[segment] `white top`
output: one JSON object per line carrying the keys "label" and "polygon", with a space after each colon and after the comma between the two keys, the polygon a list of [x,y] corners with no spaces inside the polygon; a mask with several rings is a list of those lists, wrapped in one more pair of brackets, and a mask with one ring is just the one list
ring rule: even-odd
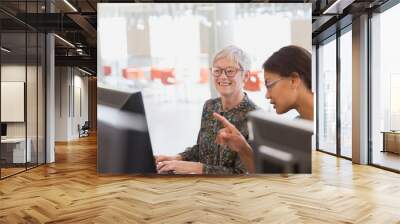
{"label": "white top", "polygon": [[[24,142],[25,140],[25,138],[7,138],[5,139],[1,139],[1,143],[17,143]],[[31,140],[29,138],[28,137],[27,141]]]}

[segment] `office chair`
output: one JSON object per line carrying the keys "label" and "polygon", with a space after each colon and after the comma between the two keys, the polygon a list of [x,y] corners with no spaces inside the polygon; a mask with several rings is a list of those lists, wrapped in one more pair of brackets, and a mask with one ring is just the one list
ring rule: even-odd
{"label": "office chair", "polygon": [[81,128],[79,124],[78,126],[79,136],[79,138],[82,137],[87,137],[89,134],[90,124],[89,126],[89,121],[85,121],[84,125]]}
{"label": "office chair", "polygon": [[250,75],[249,79],[245,82],[244,89],[250,91],[254,91],[254,92],[262,90],[261,89],[261,81],[258,75],[258,71],[252,71],[250,74]]}

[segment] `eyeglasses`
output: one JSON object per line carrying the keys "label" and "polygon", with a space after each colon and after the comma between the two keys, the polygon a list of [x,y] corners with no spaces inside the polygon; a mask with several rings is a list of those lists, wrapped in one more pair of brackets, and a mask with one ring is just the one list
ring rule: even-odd
{"label": "eyeglasses", "polygon": [[212,69],[211,67],[211,72],[213,76],[218,77],[224,72],[227,77],[234,77],[237,73],[238,71],[242,71],[244,70],[232,67],[228,67],[224,69],[220,68],[217,68],[213,67]]}
{"label": "eyeglasses", "polygon": [[273,87],[274,86],[280,81],[285,79],[284,78],[280,78],[282,79],[275,80],[271,82],[267,82],[267,80],[265,80],[265,85],[267,89],[267,90],[271,90]]}

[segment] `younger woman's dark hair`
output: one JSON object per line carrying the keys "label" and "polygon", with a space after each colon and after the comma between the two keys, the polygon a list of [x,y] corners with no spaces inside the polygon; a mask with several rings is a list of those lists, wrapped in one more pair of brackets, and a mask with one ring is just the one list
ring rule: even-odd
{"label": "younger woman's dark hair", "polygon": [[305,49],[301,47],[292,45],[281,48],[277,51],[264,62],[263,67],[264,71],[276,73],[283,77],[290,77],[293,72],[297,72],[302,80],[305,84],[308,89],[311,90],[311,53]]}

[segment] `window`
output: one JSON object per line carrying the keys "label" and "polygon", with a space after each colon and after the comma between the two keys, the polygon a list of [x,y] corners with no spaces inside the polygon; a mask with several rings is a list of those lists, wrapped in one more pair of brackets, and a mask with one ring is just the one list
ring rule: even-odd
{"label": "window", "polygon": [[333,37],[331,41],[319,46],[318,51],[318,113],[318,149],[324,151],[336,154],[336,94],[336,39]]}
{"label": "window", "polygon": [[400,156],[396,153],[400,153],[400,131],[400,107],[399,103],[400,87],[400,64],[398,58],[398,52],[400,52],[400,47],[399,42],[400,38],[400,34],[396,28],[400,19],[400,5],[397,5],[379,14],[375,14],[371,19],[372,38],[372,53],[371,57],[372,61],[371,81],[370,116],[371,123],[370,128],[372,147],[372,162],[373,164],[397,170],[400,170]]}
{"label": "window", "polygon": [[340,144],[341,142],[340,148],[341,156],[344,156],[350,158],[352,157],[352,34],[351,29],[342,35],[341,34],[340,41],[340,123]]}

